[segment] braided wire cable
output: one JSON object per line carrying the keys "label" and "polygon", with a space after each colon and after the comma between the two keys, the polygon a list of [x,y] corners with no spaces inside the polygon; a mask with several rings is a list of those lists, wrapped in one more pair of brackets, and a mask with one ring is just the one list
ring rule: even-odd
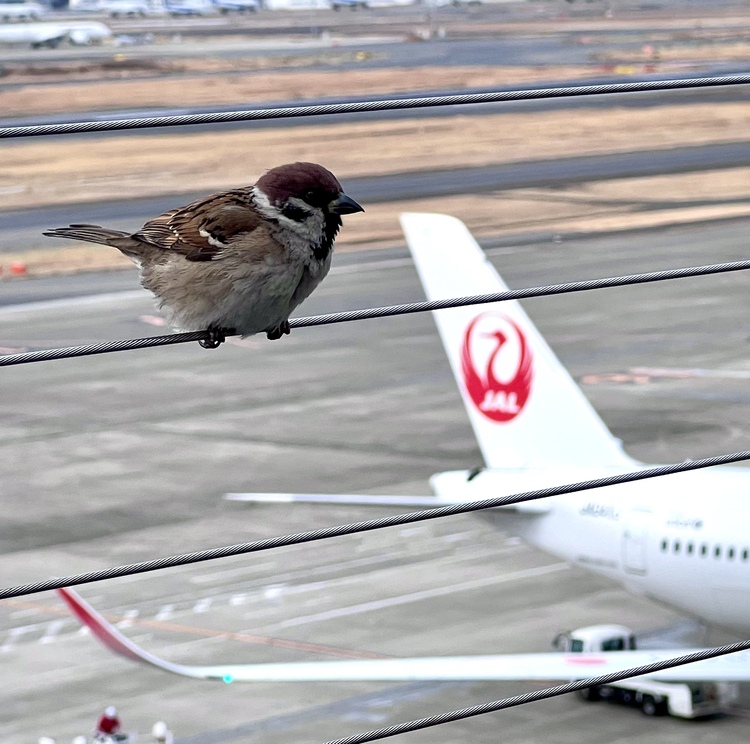
{"label": "braided wire cable", "polygon": [[544,99],[626,93],[663,91],[704,87],[718,87],[750,84],[750,73],[729,75],[669,80],[640,81],[530,89],[396,99],[390,99],[257,109],[93,121],[0,127],[0,139],[164,127],[303,117],[392,110]]}
{"label": "braided wire cable", "polygon": [[177,555],[84,573],[48,579],[22,585],[0,589],[0,600],[62,588],[228,557],[328,539],[354,534],[504,506],[613,485],[632,482],[738,462],[750,459],[750,450],[696,460],[653,467],[633,472],[620,473],[604,477],[494,498],[455,504],[347,524]]}
{"label": "braided wire cable", "polygon": [[[291,328],[300,328],[409,314],[481,304],[571,293],[739,271],[750,269],[750,259],[702,266],[672,269],[518,289],[487,294],[353,310],[291,319],[289,323]],[[78,346],[17,353],[0,356],[0,367],[17,365],[36,362],[183,343],[208,339],[208,331],[190,332]]]}
{"label": "braided wire cable", "polygon": [[0,366],[9,366],[33,362],[50,361],[60,359],[101,354],[120,351],[124,351],[204,340],[208,338],[208,331],[198,331],[132,339],[111,341],[78,346],[48,349],[0,356]]}
{"label": "braided wire cable", "polygon": [[325,744],[360,744],[473,717],[570,693],[589,687],[609,684],[617,681],[654,673],[663,670],[687,664],[710,659],[750,649],[750,639],[731,644],[690,653],[682,656],[592,678],[580,680],[495,701],[385,727],[360,734],[329,741]]}

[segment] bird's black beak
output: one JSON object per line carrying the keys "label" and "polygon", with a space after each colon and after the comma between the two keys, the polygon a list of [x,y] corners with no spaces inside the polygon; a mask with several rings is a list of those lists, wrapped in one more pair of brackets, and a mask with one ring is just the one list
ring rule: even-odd
{"label": "bird's black beak", "polygon": [[345,194],[341,192],[336,198],[328,204],[328,210],[330,213],[339,215],[348,214],[365,211],[362,206]]}

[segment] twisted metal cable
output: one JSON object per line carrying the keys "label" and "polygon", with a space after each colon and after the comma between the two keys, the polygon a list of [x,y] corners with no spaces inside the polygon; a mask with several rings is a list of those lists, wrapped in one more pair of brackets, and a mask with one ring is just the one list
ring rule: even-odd
{"label": "twisted metal cable", "polygon": [[258,109],[109,120],[0,127],[0,138],[11,138],[178,126],[303,117],[392,110],[544,99],[639,92],[647,92],[705,87],[718,87],[750,84],[750,73],[696,78],[599,84],[467,94],[460,94],[399,99],[391,99]]}
{"label": "twisted metal cable", "polygon": [[438,507],[400,515],[395,515],[315,530],[177,555],[84,573],[49,579],[8,588],[0,589],[0,600],[57,589],[233,556],[257,552],[354,534],[504,506],[613,485],[632,482],[738,462],[750,459],[750,450],[680,463],[647,468],[639,471],[615,474],[610,476],[489,499]]}
{"label": "twisted metal cable", "polygon": [[0,356],[0,366],[10,366],[20,364],[108,353],[113,352],[168,345],[204,340],[208,338],[208,331],[191,332],[165,335],[135,339],[121,340],[69,347],[48,349]]}
{"label": "twisted metal cable", "polygon": [[[362,309],[293,319],[289,321],[291,329],[418,313],[464,306],[563,294],[677,279],[740,271],[750,269],[750,259],[695,267],[690,267],[533,287],[480,295]],[[78,346],[18,353],[0,356],[0,367],[143,348],[204,340],[208,338],[208,331],[191,332]]]}
{"label": "twisted metal cable", "polygon": [[329,741],[325,744],[360,744],[452,722],[558,696],[594,686],[606,685],[617,681],[648,674],[683,665],[706,660],[750,649],[750,639],[718,647],[703,650],[678,657],[592,678],[576,681],[499,700],[403,723],[385,727],[360,734]]}

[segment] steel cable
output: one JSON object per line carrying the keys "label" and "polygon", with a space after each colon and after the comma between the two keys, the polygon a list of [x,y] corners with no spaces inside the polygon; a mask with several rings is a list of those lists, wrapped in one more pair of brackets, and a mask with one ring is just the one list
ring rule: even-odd
{"label": "steel cable", "polygon": [[395,515],[315,530],[172,556],[84,573],[48,579],[0,590],[0,600],[57,589],[233,556],[257,552],[391,527],[542,499],[549,497],[712,467],[750,459],[750,450],[735,453],[649,468],[570,484],[559,485],[512,495],[433,508],[400,515]]}
{"label": "steel cable", "polygon": [[257,109],[95,121],[0,127],[0,139],[150,128],[278,119],[392,110],[545,99],[640,92],[649,92],[706,87],[718,87],[750,84],[750,74],[730,75],[672,80],[641,81],[530,89],[396,99],[390,99]]}
{"label": "steel cable", "polygon": [[[417,302],[290,319],[291,328],[299,328],[418,313],[450,308],[586,291],[739,271],[750,269],[750,260],[740,261],[643,273],[510,290],[494,293],[439,300]],[[84,356],[203,340],[208,338],[207,330],[190,332],[61,348],[9,354],[0,357],[0,367],[67,358]]]}

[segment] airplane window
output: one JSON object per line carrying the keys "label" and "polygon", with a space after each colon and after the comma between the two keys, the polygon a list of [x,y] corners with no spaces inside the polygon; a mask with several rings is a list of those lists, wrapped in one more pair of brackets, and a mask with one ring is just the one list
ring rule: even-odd
{"label": "airplane window", "polygon": [[667,540],[666,539],[661,541],[661,549],[663,552],[667,550],[668,544]]}
{"label": "airplane window", "polygon": [[601,650],[605,652],[608,651],[621,651],[625,649],[625,642],[623,638],[612,638],[614,639],[609,639],[602,642]]}
{"label": "airplane window", "polygon": [[715,545],[714,554],[717,559],[718,558],[721,556],[721,547],[717,545],[716,547]]}
{"label": "airplane window", "polygon": [[730,547],[728,550],[728,557],[730,560],[734,559],[735,555],[735,551],[733,547]]}
{"label": "airplane window", "polygon": [[694,546],[692,542],[691,542],[687,544],[687,552],[688,554],[692,554],[694,549]]}
{"label": "airplane window", "polygon": [[675,541],[674,546],[673,548],[675,553],[679,553],[680,549],[680,543],[679,541]]}
{"label": "airplane window", "polygon": [[701,556],[705,556],[707,553],[707,546],[708,545],[704,544],[701,547]]}
{"label": "airplane window", "polygon": [[749,553],[748,549],[744,549],[742,555],[742,559],[743,561],[747,561],[749,556]]}

